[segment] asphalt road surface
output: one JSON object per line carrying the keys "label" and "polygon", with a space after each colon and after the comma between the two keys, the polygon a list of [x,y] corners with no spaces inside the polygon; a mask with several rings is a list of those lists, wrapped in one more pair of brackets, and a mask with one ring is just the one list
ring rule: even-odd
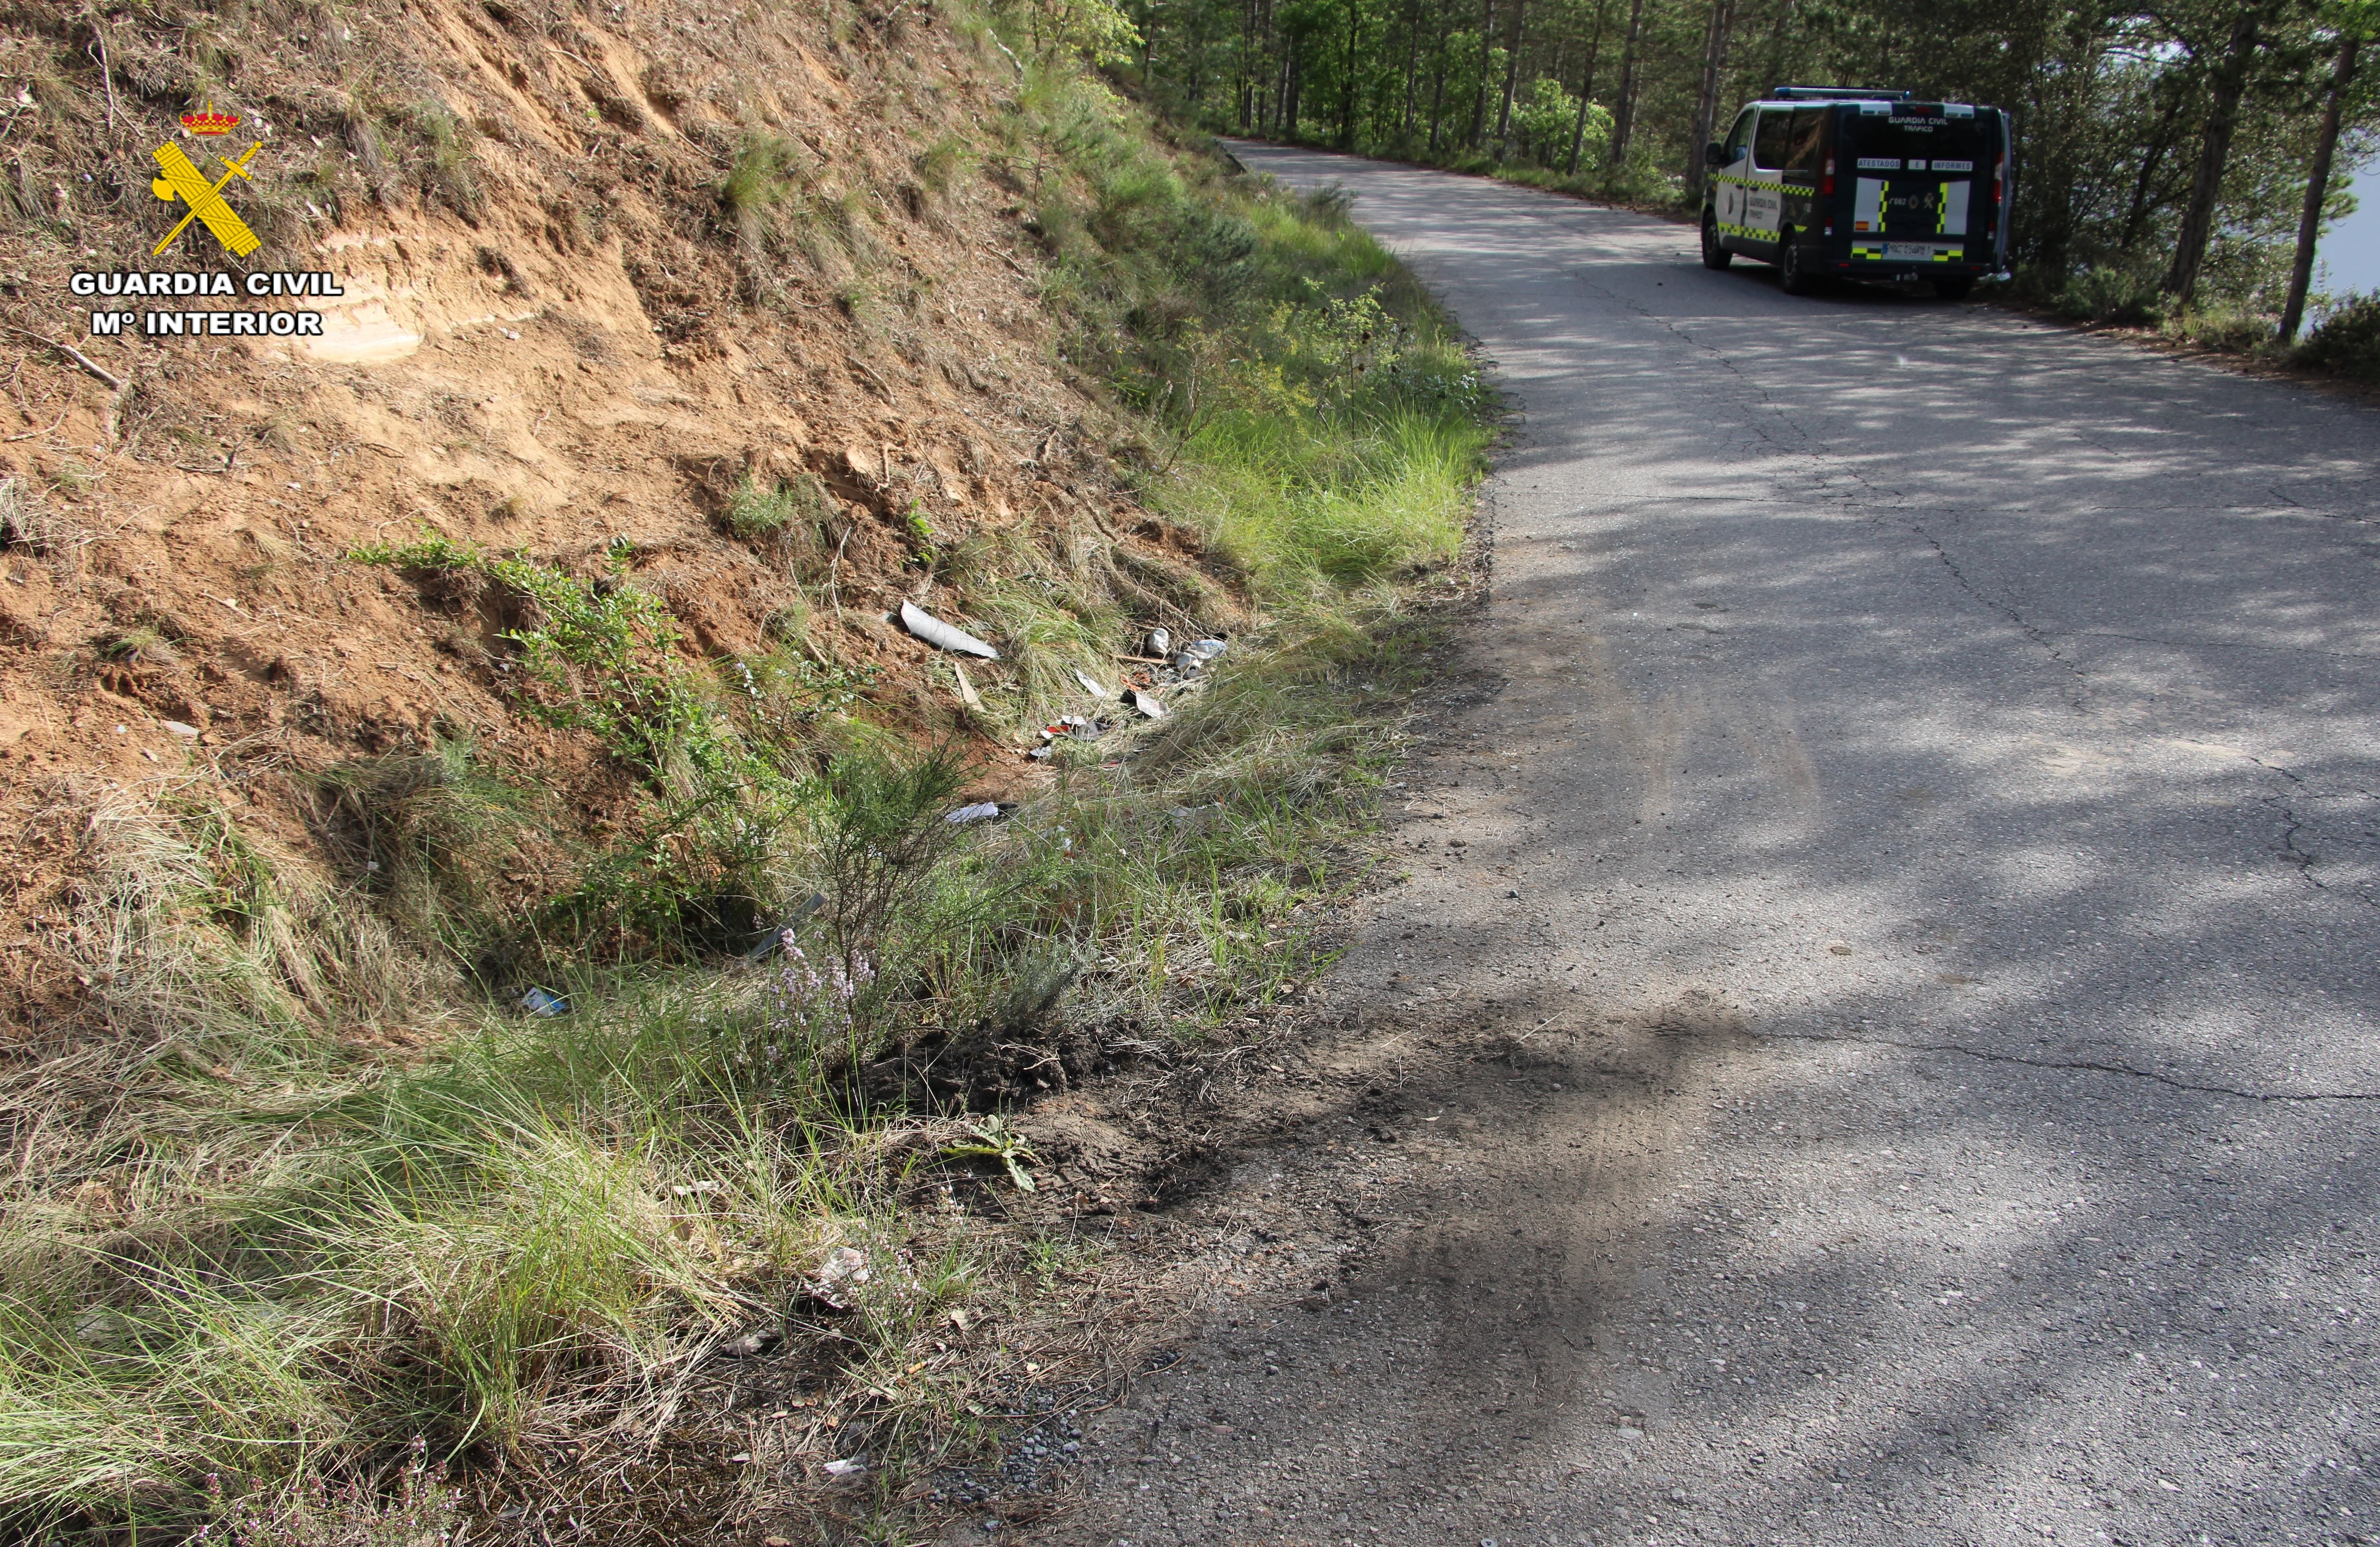
{"label": "asphalt road surface", "polygon": [[1370,906],[1332,991],[1415,1041],[1471,1053],[1381,1082],[1300,1145],[1241,1167],[1185,1358],[1094,1427],[1088,1505],[1051,1534],[1096,1543],[2244,1543],[2380,1541],[2373,1254],[2380,1026],[2380,414],[2295,385],[2250,380],[1970,306],[1879,289],[1788,298],[1764,265],[1706,272],[1689,229],[1469,178],[1251,146],[1245,160],[1298,186],[1335,180],[1477,338],[1524,420],[1491,484],[1495,584],[1399,804],[1412,879]]}

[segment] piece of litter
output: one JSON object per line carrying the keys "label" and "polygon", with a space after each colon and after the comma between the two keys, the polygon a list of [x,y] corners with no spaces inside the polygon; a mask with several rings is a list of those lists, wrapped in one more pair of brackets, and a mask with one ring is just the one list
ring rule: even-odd
{"label": "piece of litter", "polygon": [[862,1456],[828,1461],[823,1468],[829,1476],[839,1479],[865,1476],[868,1468],[866,1456]]}
{"label": "piece of litter", "polygon": [[1228,647],[1227,642],[1214,638],[1184,643],[1175,659],[1176,670],[1185,676],[1196,674],[1210,661],[1224,653]]}
{"label": "piece of litter", "polygon": [[500,332],[509,340],[517,341],[521,336],[520,332],[508,328],[500,328]]}
{"label": "piece of litter", "polygon": [[1166,712],[1164,706],[1152,695],[1135,690],[1131,695],[1131,701],[1135,708],[1143,715],[1151,719],[1162,719]]}
{"label": "piece of litter", "polygon": [[932,616],[912,603],[904,601],[899,611],[900,622],[912,635],[943,649],[995,660],[1002,658],[994,647],[971,635]]}
{"label": "piece of litter", "polygon": [[868,1282],[870,1276],[866,1256],[855,1248],[838,1247],[827,1253],[820,1269],[820,1276],[821,1283],[833,1284],[847,1280],[855,1285]]}
{"label": "piece of litter", "polygon": [[520,1008],[542,1018],[553,1018],[568,1015],[570,1009],[568,999],[540,987],[531,987],[519,1001]]}
{"label": "piece of litter", "polygon": [[1074,674],[1075,678],[1094,697],[1104,701],[1113,696],[1111,693],[1090,676],[1079,670],[1075,670]]}
{"label": "piece of litter", "polygon": [[1025,755],[1030,759],[1037,760],[1046,760],[1051,755],[1051,746],[1044,745],[1032,749]]}
{"label": "piece of litter", "polygon": [[956,679],[960,698],[968,707],[981,711],[984,707],[983,702],[960,664],[953,659],[952,666]]}
{"label": "piece of litter", "polygon": [[168,719],[162,722],[164,729],[174,735],[189,740],[196,740],[201,735],[198,727],[177,720]]}
{"label": "piece of litter", "polygon": [[1170,654],[1172,644],[1172,637],[1168,630],[1160,627],[1149,631],[1145,639],[1146,652],[1148,656],[1161,659]]}
{"label": "piece of litter", "polygon": [[963,806],[948,814],[943,820],[950,825],[965,825],[981,821],[996,819],[1001,814],[999,804],[988,802]]}
{"label": "piece of litter", "polygon": [[728,1459],[731,1464],[744,1464],[751,1462],[751,1455],[747,1452],[739,1452],[730,1456]]}

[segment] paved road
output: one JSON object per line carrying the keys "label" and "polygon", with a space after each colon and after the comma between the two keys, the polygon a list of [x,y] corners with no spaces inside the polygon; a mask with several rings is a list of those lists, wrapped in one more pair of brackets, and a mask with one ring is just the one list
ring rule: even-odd
{"label": "paved road", "polygon": [[[1226,1201],[1251,1227],[1218,1247],[1191,1356],[1100,1431],[1092,1502],[1067,1534],[1102,1542],[2251,1542],[2380,1541],[2373,1263],[2380,1009],[2380,417],[2363,407],[1963,307],[1874,290],[1792,300],[1764,267],[1702,271],[1687,229],[1469,179],[1253,147],[1246,160],[1295,184],[1342,181],[1361,219],[1417,266],[1493,359],[1525,423],[1494,480],[1495,590],[1402,814],[1415,879],[1371,911],[1335,991],[1408,1030],[1501,1053],[1373,1092],[1324,1145],[1247,1166]],[[1338,1287],[1327,1311],[1260,1292],[1299,1275]]]}

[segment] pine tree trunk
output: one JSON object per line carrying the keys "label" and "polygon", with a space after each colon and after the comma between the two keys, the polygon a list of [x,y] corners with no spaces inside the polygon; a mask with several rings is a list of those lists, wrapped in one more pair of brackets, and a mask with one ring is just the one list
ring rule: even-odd
{"label": "pine tree trunk", "polygon": [[1526,0],[1514,0],[1511,42],[1502,89],[1496,132],[1497,158],[1500,163],[1508,152],[1512,114],[1522,52],[1525,39]]}
{"label": "pine tree trunk", "polygon": [[1784,0],[1779,8],[1765,63],[1764,79],[1753,82],[1753,91],[1764,92],[1773,87],[1789,84],[1783,78],[1786,64],[1788,37],[1794,17],[1797,0]]}
{"label": "pine tree trunk", "polygon": [[1629,22],[1623,48],[1619,98],[1614,115],[1614,126],[1607,155],[1607,185],[1616,182],[1624,162],[1633,127],[1637,68],[1637,53],[1645,0],[1630,0]]}
{"label": "pine tree trunk", "polygon": [[1470,121],[1465,138],[1466,148],[1477,148],[1484,131],[1488,76],[1491,60],[1494,24],[1495,0],[1483,0],[1477,78]]}
{"label": "pine tree trunk", "polygon": [[2201,153],[2165,291],[2185,308],[2194,301],[2196,286],[2213,232],[2230,145],[2238,125],[2239,108],[2256,52],[2265,14],[2261,8],[2242,10],[2233,23],[2225,54],[2212,79],[2210,111],[2201,148]]}
{"label": "pine tree trunk", "polygon": [[1703,154],[1711,135],[1732,22],[1733,0],[1714,0],[1706,28],[1701,82],[1685,178],[1689,205],[1699,208],[1706,170]]}
{"label": "pine tree trunk", "polygon": [[1580,103],[1567,163],[1566,175],[1576,176],[1582,150],[1584,127],[1592,101],[1598,51],[1608,7],[1608,0],[1597,6],[1579,95]]}
{"label": "pine tree trunk", "polygon": [[1428,139],[1428,152],[1434,156],[1439,149],[1447,69],[1447,34],[1441,31],[1435,53]]}
{"label": "pine tree trunk", "polygon": [[1357,70],[1361,12],[1357,6],[1352,3],[1347,6],[1349,27],[1346,42],[1344,84],[1340,138],[1342,149],[1351,151],[1354,148],[1357,83]]}
{"label": "pine tree trunk", "polygon": [[1420,7],[1416,0],[1408,9],[1407,26],[1408,37],[1408,61],[1405,74],[1400,138],[1409,145],[1414,128],[1419,52],[1420,24]]}
{"label": "pine tree trunk", "polygon": [[2160,115],[2149,147],[2143,159],[2118,245],[2119,251],[2129,252],[2137,241],[2147,218],[2150,196],[2164,158],[2171,149],[2175,127],[2187,92],[2176,90]]}
{"label": "pine tree trunk", "polygon": [[2302,211],[2292,271],[2278,339],[2285,345],[2293,344],[2302,321],[2320,233],[2322,214],[2341,125],[2343,103],[2354,74],[2361,40],[2350,30],[2343,36],[2325,110]]}

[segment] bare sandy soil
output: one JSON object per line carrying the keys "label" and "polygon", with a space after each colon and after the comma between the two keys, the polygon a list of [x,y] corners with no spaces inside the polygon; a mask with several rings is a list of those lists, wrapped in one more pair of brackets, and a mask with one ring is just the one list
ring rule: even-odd
{"label": "bare sandy soil", "polygon": [[1175,1257],[1185,1335],[1087,1434],[1087,1506],[1041,1534],[1062,1543],[2252,1542],[2376,1541],[2372,1103],[2379,1099],[2380,683],[2371,410],[1979,310],[1878,290],[1791,300],[1765,270],[1702,271],[1684,229],[1470,179],[1251,146],[1247,161],[1299,184],[1336,179],[1484,344],[1525,418],[1493,485],[1495,593],[1463,642],[1396,814],[1411,878],[1367,903],[1329,992],[1339,1030],[1279,1067],[1242,1117],[1280,1130],[1208,1195],[1128,1228]]}

